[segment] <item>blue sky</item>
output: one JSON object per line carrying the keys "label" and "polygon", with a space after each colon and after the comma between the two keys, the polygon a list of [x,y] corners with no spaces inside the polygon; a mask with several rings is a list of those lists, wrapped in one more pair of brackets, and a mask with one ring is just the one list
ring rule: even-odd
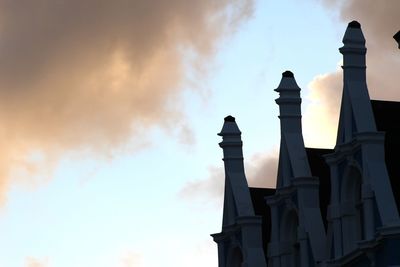
{"label": "blue sky", "polygon": [[[246,162],[260,154],[276,154],[279,142],[279,130],[278,109],[274,101],[277,96],[273,90],[277,87],[283,71],[292,70],[302,91],[304,115],[316,99],[310,90],[310,82],[319,75],[336,72],[341,56],[338,51],[346,25],[339,17],[340,10],[336,7],[329,8],[318,1],[255,1],[252,15],[231,32],[219,37],[212,53],[207,54],[200,73],[190,60],[182,62],[184,78],[173,98],[165,98],[170,106],[177,98],[180,115],[165,127],[162,122],[170,119],[170,113],[162,114],[161,120],[143,128],[138,136],[132,131],[122,142],[112,143],[112,149],[107,152],[90,147],[74,146],[58,150],[49,170],[44,167],[48,162],[39,156],[47,151],[36,144],[39,154],[30,158],[37,171],[20,174],[16,166],[15,176],[22,175],[8,183],[5,201],[0,212],[0,265],[11,267],[78,267],[97,266],[102,267],[217,266],[217,249],[209,234],[220,231],[222,215],[222,195],[216,196],[204,191],[205,187],[191,188],[189,195],[184,193],[189,187],[209,183],[210,177],[221,180],[215,184],[222,184],[224,176],[214,177],[212,172],[223,168],[222,152],[218,145],[220,137],[216,135],[222,127],[224,116],[234,115],[242,133],[244,155]],[[311,137],[305,136],[306,146],[322,146]],[[319,132],[318,125],[303,130]],[[331,144],[332,140],[326,140],[326,144]]]}

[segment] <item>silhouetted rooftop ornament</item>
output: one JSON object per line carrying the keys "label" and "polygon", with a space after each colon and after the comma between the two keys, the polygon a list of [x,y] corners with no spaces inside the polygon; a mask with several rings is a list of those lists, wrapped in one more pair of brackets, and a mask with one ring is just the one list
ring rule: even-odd
{"label": "silhouetted rooftop ornament", "polygon": [[[222,129],[220,133],[217,134],[220,136],[232,136],[232,135],[240,137],[239,138],[239,139],[236,140],[241,142],[240,138],[241,133],[237,125],[234,117],[230,115],[228,115],[228,116],[224,118],[224,123]],[[225,141],[225,138],[224,139]]]}
{"label": "silhouetted rooftop ornament", "polygon": [[233,116],[229,115],[223,119],[225,120],[223,121],[228,122],[235,122],[235,118]]}
{"label": "silhouetted rooftop ornament", "polygon": [[282,77],[286,77],[293,78],[294,76],[292,72],[287,70],[288,71],[286,71],[282,73]]}
{"label": "silhouetted rooftop ornament", "polygon": [[347,51],[348,52],[352,53],[353,49],[359,49],[362,53],[366,52],[365,45],[365,39],[361,29],[361,25],[357,21],[353,21],[349,23],[343,38],[343,42],[344,46],[343,47],[339,49],[342,53]]}
{"label": "silhouetted rooftop ornament", "polygon": [[398,45],[399,50],[400,48],[400,31],[399,31],[392,37],[397,41]]}
{"label": "silhouetted rooftop ornament", "polygon": [[354,20],[355,21],[351,21],[348,25],[348,27],[352,28],[356,28],[360,29],[361,27],[360,23]]}
{"label": "silhouetted rooftop ornament", "polygon": [[[288,70],[282,73],[282,78],[278,87],[274,91],[281,93],[281,92],[294,91],[300,91],[300,89],[297,84],[295,80],[294,75],[291,71]],[[286,98],[286,96],[280,94],[280,98]],[[293,95],[288,96],[289,98],[293,98]]]}

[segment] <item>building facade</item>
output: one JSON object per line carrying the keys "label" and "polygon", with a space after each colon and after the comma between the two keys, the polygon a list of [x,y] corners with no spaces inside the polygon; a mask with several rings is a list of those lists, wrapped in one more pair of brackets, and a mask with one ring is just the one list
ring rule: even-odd
{"label": "building facade", "polygon": [[400,220],[399,215],[400,193],[400,120],[400,103],[370,100],[366,80],[366,53],[365,40],[359,23],[353,20],[348,26],[343,38],[343,46],[339,50],[343,55],[343,89],[336,145],[334,149],[314,149],[305,147],[302,134],[300,89],[290,71],[283,72],[280,84],[275,91],[280,94],[276,100],[280,113],[281,138],[276,189],[249,188],[244,172],[241,133],[233,117],[227,116],[220,134],[224,140],[219,144],[224,153],[225,183],[222,232],[212,235],[218,246],[219,267],[260,267],[271,266],[275,267],[344,266],[383,266],[400,267]]}

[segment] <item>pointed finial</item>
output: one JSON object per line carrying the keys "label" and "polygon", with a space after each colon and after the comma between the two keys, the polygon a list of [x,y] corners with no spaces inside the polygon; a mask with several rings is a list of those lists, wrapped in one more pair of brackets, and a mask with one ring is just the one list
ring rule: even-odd
{"label": "pointed finial", "polygon": [[398,45],[399,50],[400,48],[400,31],[399,31],[392,37],[397,41]]}
{"label": "pointed finial", "polygon": [[356,28],[360,29],[361,28],[361,24],[357,21],[354,20],[352,21],[348,24],[349,29],[350,28]]}
{"label": "pointed finial", "polygon": [[[301,101],[300,93],[301,89],[297,84],[294,75],[291,71],[288,70],[282,73],[282,77],[278,87],[274,90],[279,93],[279,98],[275,99],[275,102],[279,105],[280,109],[280,118],[283,118],[289,116],[294,119],[301,118],[301,107],[300,109]],[[301,129],[301,125],[297,128]]]}
{"label": "pointed finial", "polygon": [[276,92],[289,91],[299,91],[300,89],[295,80],[294,75],[291,71],[288,70],[282,73],[282,78],[278,87],[278,88],[275,89]]}
{"label": "pointed finial", "polygon": [[235,122],[235,118],[233,116],[229,115],[223,119],[225,120],[223,121],[228,122]]}
{"label": "pointed finial", "polygon": [[292,72],[288,70],[282,73],[282,77],[294,78],[294,76]]}
{"label": "pointed finial", "polygon": [[241,131],[239,129],[237,125],[234,117],[230,115],[228,115],[228,116],[224,118],[224,124],[222,129],[220,133],[217,134],[220,136],[237,135],[241,135]]}
{"label": "pointed finial", "polygon": [[360,23],[356,21],[353,21],[349,23],[343,38],[343,41],[344,47],[355,48],[365,48],[365,40],[361,27]]}

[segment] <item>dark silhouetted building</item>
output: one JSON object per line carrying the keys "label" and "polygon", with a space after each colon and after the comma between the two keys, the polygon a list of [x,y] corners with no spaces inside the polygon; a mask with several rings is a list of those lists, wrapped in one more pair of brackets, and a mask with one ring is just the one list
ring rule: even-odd
{"label": "dark silhouetted building", "polygon": [[343,89],[336,145],[334,149],[305,148],[302,134],[300,89],[295,80],[293,73],[289,71],[283,72],[279,87],[274,90],[280,94],[276,101],[279,107],[279,115],[281,130],[281,138],[276,188],[249,188],[246,180],[243,163],[241,133],[233,117],[227,116],[220,134],[224,140],[218,145],[223,149],[225,170],[225,186],[222,231],[212,235],[218,246],[219,267],[269,267],[352,266],[358,267],[365,266],[400,266],[400,221],[399,217],[400,197],[400,103],[395,102],[370,100],[366,80],[366,52],[365,41],[359,22],[351,21],[344,34],[343,45],[339,50],[343,57]]}

